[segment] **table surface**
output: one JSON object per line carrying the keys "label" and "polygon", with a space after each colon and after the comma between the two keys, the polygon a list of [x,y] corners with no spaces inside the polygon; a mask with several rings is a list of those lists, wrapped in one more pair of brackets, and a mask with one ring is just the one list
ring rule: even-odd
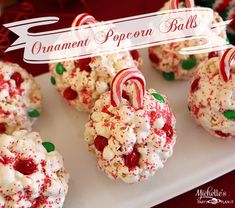
{"label": "table surface", "polygon": [[[60,17],[60,21],[54,25],[35,29],[38,31],[48,29],[52,29],[61,28],[69,26],[76,15],[83,12],[87,12],[93,15],[99,20],[108,20],[153,12],[159,9],[164,4],[165,0],[94,0],[83,0],[83,4],[77,0],[43,0],[37,1],[27,0],[27,2],[32,4],[33,8],[33,12],[29,15],[23,11],[19,10],[19,5],[14,5],[4,9],[4,15],[0,20],[0,28],[2,23],[15,21],[21,11],[23,18],[27,18],[47,16],[56,16]],[[231,172],[204,185],[158,205],[154,208],[171,208],[175,207],[179,208],[210,207],[216,207],[227,208],[235,207],[235,170]],[[209,186],[219,190],[223,189],[227,194],[227,199],[233,199],[234,203],[229,205],[209,205],[211,204],[203,205],[197,204],[197,199],[196,194],[198,189],[206,190]],[[23,55],[23,50],[16,50],[18,51],[13,51],[6,54],[8,58],[22,66],[35,76],[47,72],[48,68],[46,64],[34,65],[25,63],[22,59]],[[16,37],[11,34],[7,35],[12,43]],[[61,6],[57,3],[60,2]]]}

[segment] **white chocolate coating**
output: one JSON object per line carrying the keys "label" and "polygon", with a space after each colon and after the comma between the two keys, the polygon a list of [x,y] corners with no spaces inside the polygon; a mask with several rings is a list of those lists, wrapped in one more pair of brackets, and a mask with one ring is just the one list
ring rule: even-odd
{"label": "white chocolate coating", "polygon": [[[143,109],[135,110],[124,97],[120,106],[116,107],[111,106],[110,101],[110,92],[103,94],[96,102],[94,107],[91,112],[89,121],[86,125],[85,134],[85,140],[88,144],[89,150],[95,152],[97,159],[97,166],[107,174],[111,179],[120,179],[127,183],[135,183],[139,181],[145,180],[154,175],[156,171],[163,167],[165,162],[172,154],[174,145],[176,140],[175,123],[176,121],[173,113],[170,108],[166,97],[162,96],[164,102],[159,101],[153,97],[152,93],[157,93],[152,88],[145,93],[143,105]],[[139,155],[139,159],[136,165],[129,167],[126,161],[127,157],[135,150],[137,150]],[[98,135],[106,138],[107,144],[102,152],[96,148],[95,142]],[[166,134],[166,128],[168,124],[170,126],[170,130]]]}
{"label": "white chocolate coating", "polygon": [[[24,130],[14,132],[11,136],[4,134],[0,135],[0,207],[11,208],[62,208],[68,189],[68,175],[63,165],[63,158],[56,150],[48,153],[42,144],[42,141],[39,134],[35,132],[29,133],[25,130]],[[16,168],[16,164],[22,159],[27,160],[29,159],[33,161],[36,167],[32,174],[26,174]]]}
{"label": "white chocolate coating", "polygon": [[57,90],[62,96],[65,89],[69,87],[79,95],[75,99],[66,101],[75,108],[80,111],[89,111],[94,105],[95,101],[99,98],[101,94],[109,90],[111,83],[112,79],[118,71],[124,68],[132,67],[138,65],[138,62],[133,59],[129,52],[123,52],[109,55],[105,55],[91,58],[91,62],[89,64],[91,72],[89,72],[82,70],[76,65],[76,61],[66,61],[62,63],[63,67],[67,70],[60,76],[56,71],[56,64],[50,64],[50,70],[53,77],[55,78],[56,82],[55,86]]}
{"label": "white chocolate coating", "polygon": [[[34,110],[41,111],[41,103],[42,97],[39,86],[38,86],[33,77],[24,70],[19,65],[7,62],[0,61],[0,123],[4,125],[7,131],[1,133],[11,134],[13,131],[23,129],[31,130],[33,124],[37,118],[28,116],[28,112]],[[20,74],[23,79],[23,81],[18,88],[16,85],[16,82],[10,77],[16,72],[20,73]]]}
{"label": "white chocolate coating", "polygon": [[[188,98],[188,104],[190,111],[191,115],[195,120],[199,124],[213,135],[218,137],[225,138],[230,138],[235,137],[235,131],[234,124],[235,120],[226,118],[223,113],[228,110],[235,110],[235,101],[234,97],[235,87],[235,76],[232,72],[231,78],[228,82],[224,82],[220,76],[219,71],[219,65],[220,59],[217,57],[209,59],[207,62],[201,64],[197,73],[193,78],[191,83],[191,87]],[[195,80],[199,80],[197,84]]]}
{"label": "white chocolate coating", "polygon": [[[170,72],[174,74],[174,79],[179,80],[187,80],[191,78],[196,72],[199,64],[204,61],[208,61],[208,53],[189,55],[183,55],[179,53],[180,50],[187,47],[192,46],[202,45],[206,43],[204,39],[191,39],[193,40],[188,40],[161,45],[154,46],[149,48],[149,56],[151,61],[154,68],[155,69],[164,73],[168,73]],[[188,69],[182,65],[183,61],[191,59],[195,60],[195,65],[189,69]],[[222,19],[217,12],[214,12],[214,23],[223,21]],[[170,9],[170,2],[166,2],[162,8],[161,11],[168,10]],[[226,31],[222,31],[219,35],[225,39],[226,39]],[[155,62],[153,58],[150,57],[155,57]]]}

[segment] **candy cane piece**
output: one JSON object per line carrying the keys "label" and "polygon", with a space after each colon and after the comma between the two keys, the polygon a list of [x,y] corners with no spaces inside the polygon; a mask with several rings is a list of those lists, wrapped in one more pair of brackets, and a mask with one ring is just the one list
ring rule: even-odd
{"label": "candy cane piece", "polygon": [[83,14],[79,14],[73,21],[71,26],[74,27],[80,26],[82,25],[91,23],[92,24],[97,22],[95,18],[92,16],[86,13],[81,13]]}
{"label": "candy cane piece", "polygon": [[143,104],[143,98],[145,93],[146,85],[145,79],[143,75],[138,69],[134,68],[128,68],[126,69],[120,70],[113,79],[111,89],[111,104],[115,107],[119,106],[121,102],[122,98],[122,94],[124,85],[131,79],[134,84],[135,89],[134,91],[132,103],[132,106],[137,109],[141,108]]}
{"label": "candy cane piece", "polygon": [[235,60],[235,48],[229,48],[231,49],[227,49],[223,55],[220,61],[220,73],[222,77],[222,78],[225,82],[229,81],[229,80],[231,76],[230,77],[231,65],[232,61]]}
{"label": "candy cane piece", "polygon": [[[170,0],[171,9],[178,9],[179,7],[179,0]],[[195,6],[194,0],[185,0],[186,6],[187,8],[191,8]]]}

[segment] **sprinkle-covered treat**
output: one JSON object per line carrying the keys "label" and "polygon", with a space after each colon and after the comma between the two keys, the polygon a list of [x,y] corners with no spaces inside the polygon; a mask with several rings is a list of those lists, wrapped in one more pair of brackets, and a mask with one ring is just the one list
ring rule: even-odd
{"label": "sprinkle-covered treat", "polygon": [[217,57],[212,58],[205,62],[200,65],[197,74],[193,78],[191,84],[188,100],[188,104],[190,112],[192,116],[196,121],[199,124],[213,135],[217,137],[226,138],[230,138],[235,137],[235,101],[234,97],[235,85],[235,76],[232,72],[230,75],[230,70],[234,73],[234,66],[229,66],[235,58],[235,48],[232,49],[228,49],[224,54],[221,59]]}
{"label": "sprinkle-covered treat", "polygon": [[39,87],[35,81],[34,78],[18,65],[13,63],[0,61],[0,134],[4,133],[9,134],[16,130],[23,129],[31,130],[33,124],[40,115],[41,107],[41,102],[42,96]]}
{"label": "sprinkle-covered treat", "polygon": [[[110,88],[111,82],[116,73],[123,68],[126,68],[134,66],[139,66],[142,62],[140,57],[138,51],[134,50],[130,52],[124,52],[116,53],[108,55],[103,55],[95,57],[76,60],[65,61],[63,62],[50,64],[49,68],[51,72],[51,83],[55,86],[57,90],[64,98],[69,104],[75,108],[80,111],[89,111],[94,105],[95,101],[99,98],[102,93],[107,92]],[[72,27],[79,26],[85,24],[91,24],[97,21],[93,17],[87,14],[82,14],[77,16],[72,24]]]}
{"label": "sprinkle-covered treat", "polygon": [[[161,45],[155,46],[149,48],[149,58],[152,63],[153,67],[157,70],[162,72],[162,76],[167,80],[186,80],[192,77],[196,72],[198,66],[201,62],[205,61],[214,56],[218,56],[217,52],[208,53],[191,55],[183,55],[179,53],[180,50],[187,47],[200,45],[205,44],[205,40],[201,39],[191,39],[193,40],[188,40]],[[172,0],[165,3],[161,11],[172,9],[178,9],[178,0]],[[217,12],[214,12],[214,23],[223,21],[221,17],[219,16]],[[186,1],[186,7],[192,7],[192,1]],[[226,39],[226,35],[225,30],[219,35],[225,39]],[[180,6],[183,7],[182,3]]]}
{"label": "sprinkle-covered treat", "polygon": [[127,183],[134,183],[145,180],[154,175],[156,171],[163,167],[165,162],[173,154],[173,147],[176,141],[175,118],[173,113],[170,108],[166,97],[160,94],[153,89],[145,90],[145,80],[141,72],[134,68],[130,68],[119,71],[112,81],[111,91],[105,93],[96,101],[95,105],[90,114],[89,120],[86,125],[85,134],[85,140],[88,144],[89,150],[95,152],[97,159],[97,166],[108,175],[111,179],[120,179]]}
{"label": "sprinkle-covered treat", "polygon": [[35,132],[29,133],[25,130],[15,131],[12,135],[0,134],[0,207],[9,208],[62,208],[68,189],[68,174],[64,168],[62,156],[56,151],[54,145],[49,142],[42,142],[39,134]]}

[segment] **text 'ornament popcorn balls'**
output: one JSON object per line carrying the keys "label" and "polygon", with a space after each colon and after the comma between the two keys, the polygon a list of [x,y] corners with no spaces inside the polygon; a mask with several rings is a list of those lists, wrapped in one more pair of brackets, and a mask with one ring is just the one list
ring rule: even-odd
{"label": "text 'ornament popcorn balls'", "polygon": [[35,132],[29,133],[25,130],[15,131],[12,135],[0,134],[0,207],[15,208],[44,208],[42,207],[51,208],[62,208],[68,189],[68,185],[67,185],[69,176],[64,167],[62,157],[58,152],[54,150],[54,145],[48,142],[42,142],[39,134]]}
{"label": "text 'ornament popcorn balls'", "polygon": [[[70,105],[80,111],[89,111],[94,105],[95,101],[99,98],[101,94],[109,90],[111,85],[112,79],[118,71],[124,68],[136,66],[138,67],[141,63],[141,59],[137,51],[133,51],[129,52],[127,51],[125,52],[115,53],[108,55],[104,55],[76,60],[65,61],[60,63],[54,64],[50,64],[50,70],[52,75],[51,82]],[[87,14],[81,14],[76,18],[72,24],[73,27],[85,24],[95,23],[96,21],[93,17]]]}
{"label": "text 'ornament popcorn balls'", "polygon": [[41,102],[42,98],[41,93],[39,87],[35,81],[34,78],[18,65],[8,62],[0,61],[0,134],[2,133],[11,134],[13,131],[23,129],[31,130],[33,124],[40,115],[41,107]]}
{"label": "text 'ornament popcorn balls'", "polygon": [[90,114],[89,120],[86,125],[85,134],[85,140],[88,144],[89,150],[95,152],[97,159],[97,166],[108,175],[111,179],[120,179],[127,183],[134,183],[145,180],[154,175],[156,171],[163,167],[167,159],[172,155],[174,146],[176,139],[176,134],[175,125],[176,121],[173,113],[170,108],[166,97],[157,93],[154,89],[145,90],[145,80],[141,72],[134,68],[128,68],[118,72],[114,78],[112,83],[111,92],[106,92],[96,101],[95,105]]}
{"label": "text 'ornament popcorn balls'", "polygon": [[235,101],[234,97],[235,87],[235,75],[232,73],[235,69],[232,63],[235,59],[235,48],[227,49],[220,60],[218,57],[211,58],[206,62],[200,65],[197,74],[193,78],[191,84],[191,88],[189,93],[188,102],[189,109],[192,116],[197,122],[199,124],[213,135],[217,137],[224,138],[235,138],[235,130],[234,126],[235,122]]}
{"label": "text 'ornament popcorn balls'", "polygon": [[[200,63],[207,60],[213,56],[218,55],[218,53],[209,53],[190,55],[184,55],[179,53],[180,50],[187,47],[200,45],[205,44],[205,39],[191,39],[193,40],[188,40],[161,45],[155,46],[149,48],[149,57],[152,64],[154,68],[162,73],[163,77],[167,80],[186,80],[190,78],[195,74]],[[177,0],[171,0],[168,2],[166,2],[161,11],[172,9],[177,9],[184,4],[179,4]],[[217,14],[219,13],[214,12],[214,19],[213,23],[222,22],[222,18]],[[187,0],[185,5],[189,8],[194,6],[193,0]],[[227,32],[223,31],[219,34],[222,38],[226,39],[226,33]]]}

